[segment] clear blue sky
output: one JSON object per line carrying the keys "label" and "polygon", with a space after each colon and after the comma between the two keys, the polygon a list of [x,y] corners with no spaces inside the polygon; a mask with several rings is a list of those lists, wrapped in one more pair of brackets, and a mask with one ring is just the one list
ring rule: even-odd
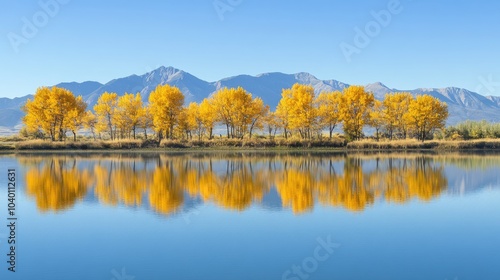
{"label": "clear blue sky", "polygon": [[[21,1],[1,0],[0,30],[0,78],[0,97],[20,96],[33,93],[38,86],[56,84],[60,82],[95,80],[104,83],[114,78],[147,72],[162,65],[176,67],[208,81],[213,81],[229,76],[277,71],[286,73],[309,72],[321,79],[333,79],[352,84],[364,84],[380,81],[393,88],[404,89],[455,86],[479,91],[486,95],[500,95],[500,1],[400,0],[400,12],[392,14],[390,22],[386,26],[369,24],[374,18],[371,11],[387,10],[390,0],[354,0],[348,1],[314,0],[307,1],[219,0],[219,4],[233,5],[230,11],[216,11],[213,0],[118,1],[74,0],[60,0],[59,11],[48,16],[37,1]],[[355,47],[355,27],[362,29],[372,27],[372,38],[347,60],[340,47],[343,42]],[[24,19],[40,26],[37,32],[26,33],[30,39],[23,35]]]}

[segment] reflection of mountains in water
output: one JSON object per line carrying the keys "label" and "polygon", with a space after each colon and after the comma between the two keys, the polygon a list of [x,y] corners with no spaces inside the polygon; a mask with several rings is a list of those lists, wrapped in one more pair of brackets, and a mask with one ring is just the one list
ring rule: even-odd
{"label": "reflection of mountains in water", "polygon": [[445,171],[449,184],[447,193],[455,195],[464,195],[481,191],[487,189],[500,189],[500,175],[497,168],[493,168],[486,170],[470,170],[466,172],[459,168],[451,167]]}
{"label": "reflection of mountains in water", "polygon": [[361,211],[381,200],[396,203],[404,203],[416,199],[427,201],[446,193],[461,194],[499,186],[499,176],[495,170],[500,160],[499,156],[395,154],[350,155],[339,153],[335,154],[305,153],[235,153],[224,154],[209,153],[201,154],[182,153],[176,154],[134,154],[19,156],[18,160],[26,169],[26,193],[35,200],[40,211],[57,211],[70,208],[79,201],[153,211],[162,215],[174,215],[190,213],[205,202],[212,202],[221,207],[232,210],[242,211],[254,204],[269,210],[291,209],[295,214],[312,210],[317,203],[327,206],[344,208],[353,211]]}

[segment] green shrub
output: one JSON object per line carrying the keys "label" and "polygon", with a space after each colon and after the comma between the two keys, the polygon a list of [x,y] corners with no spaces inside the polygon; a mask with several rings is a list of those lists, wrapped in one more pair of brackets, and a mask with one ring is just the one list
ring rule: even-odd
{"label": "green shrub", "polygon": [[484,139],[489,138],[493,139],[500,138],[500,123],[490,123],[484,120],[479,122],[477,121],[466,121],[453,126],[448,127],[445,132],[445,136],[447,139],[458,140],[462,139],[465,140]]}

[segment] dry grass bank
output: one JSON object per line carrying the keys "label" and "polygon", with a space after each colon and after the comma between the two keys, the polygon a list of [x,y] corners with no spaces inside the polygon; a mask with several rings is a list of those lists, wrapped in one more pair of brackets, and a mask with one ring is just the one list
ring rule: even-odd
{"label": "dry grass bank", "polygon": [[83,150],[91,150],[114,149],[127,149],[142,148],[143,141],[139,140],[131,140],[109,141],[89,141],[73,142],[69,141],[65,142],[56,142],[41,140],[29,140],[27,141],[19,142],[14,145],[17,150]]}
{"label": "dry grass bank", "polygon": [[213,139],[215,140],[187,141],[167,140],[163,140],[160,145],[160,148],[258,148],[262,149],[269,148],[338,148],[345,147],[346,143],[340,139],[325,140],[321,141],[319,140],[309,141],[303,140],[279,139],[275,140],[259,139]]}
{"label": "dry grass bank", "polygon": [[77,141],[55,142],[40,140],[29,140],[17,142],[0,142],[0,150],[108,150],[143,149],[154,148],[165,149],[278,149],[282,149],[294,148],[299,149],[320,148],[331,149],[364,150],[390,151],[391,150],[491,150],[496,149],[500,150],[500,139],[493,139],[462,141],[440,140],[427,141],[423,142],[411,139],[405,140],[384,141],[364,140],[347,143],[340,138],[329,140],[315,140],[311,141],[291,139],[278,139],[274,140],[262,139],[220,139],[196,141],[178,140],[164,140],[159,143],[153,140],[129,140],[107,141]]}
{"label": "dry grass bank", "polygon": [[423,149],[450,150],[471,150],[494,149],[500,149],[500,139],[491,139],[475,140],[463,141],[441,140],[435,140],[422,142],[414,139],[409,139],[405,140],[383,141],[378,142],[374,140],[364,140],[347,143],[347,149],[370,150],[414,150]]}
{"label": "dry grass bank", "polygon": [[341,139],[307,141],[303,140],[291,140],[279,139],[275,140],[257,139],[215,139],[213,140],[192,141],[182,140],[164,140],[159,143],[152,140],[145,141],[141,140],[98,141],[77,141],[55,142],[40,140],[29,140],[11,144],[11,148],[19,150],[92,150],[115,149],[143,149],[152,148],[175,149],[196,149],[211,148],[215,149],[248,148],[264,149],[269,148],[340,148],[345,147],[346,143]]}

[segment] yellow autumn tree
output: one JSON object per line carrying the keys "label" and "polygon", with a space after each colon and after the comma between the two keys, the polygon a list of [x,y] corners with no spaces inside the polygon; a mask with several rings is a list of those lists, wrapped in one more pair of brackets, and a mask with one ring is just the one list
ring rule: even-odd
{"label": "yellow autumn tree", "polygon": [[47,111],[43,110],[50,107],[51,89],[44,87],[37,89],[33,99],[34,100],[28,99],[22,108],[25,114],[22,120],[27,129],[29,133],[33,133],[41,131],[47,135],[49,135],[52,141],[55,141],[56,126],[56,122],[55,117],[50,114],[48,110]]}
{"label": "yellow autumn tree", "polygon": [[98,123],[97,125],[99,133],[107,130],[110,136],[110,139],[113,140],[116,138],[116,133],[115,114],[117,109],[118,101],[118,97],[117,93],[112,93],[104,92],[98,99],[97,103],[94,107],[94,110],[97,117]]}
{"label": "yellow autumn tree", "polygon": [[351,86],[343,90],[340,112],[344,131],[348,139],[353,140],[361,139],[363,127],[369,122],[369,114],[374,102],[374,95],[365,91],[364,87],[360,86]]}
{"label": "yellow autumn tree", "polygon": [[249,138],[251,138],[252,134],[255,129],[262,129],[264,126],[265,118],[266,114],[267,116],[269,111],[269,106],[264,104],[263,100],[261,98],[257,97],[258,98],[253,99],[249,108],[247,108],[247,112],[245,112],[246,115],[249,120],[250,125],[249,126]]}
{"label": "yellow autumn tree", "polygon": [[176,138],[187,139],[192,139],[192,133],[195,129],[195,125],[196,125],[190,115],[191,112],[189,112],[189,107],[184,107],[186,108],[182,108],[178,115],[177,120],[177,125],[175,128],[175,134]]}
{"label": "yellow autumn tree", "polygon": [[268,111],[263,120],[264,125],[267,131],[268,135],[270,139],[274,138],[280,126],[279,120],[277,116],[276,112],[274,112]]}
{"label": "yellow autumn tree", "polygon": [[277,107],[275,114],[278,125],[283,131],[285,139],[288,139],[289,134],[291,133],[290,128],[290,118],[293,105],[291,93],[290,89],[283,89],[280,100]]}
{"label": "yellow autumn tree", "polygon": [[144,137],[147,141],[148,137],[148,129],[153,128],[153,117],[149,106],[145,106],[144,108],[143,106],[143,113],[139,119],[138,126],[140,128],[141,128],[144,134]]}
{"label": "yellow autumn tree", "polygon": [[237,91],[244,94],[242,88],[234,89],[223,88],[215,93],[211,98],[211,103],[213,104],[213,108],[217,115],[217,121],[225,126],[227,134],[227,138],[233,137],[234,123],[234,116],[233,118],[234,111],[234,107],[232,103],[232,99],[236,94],[235,92]]}
{"label": "yellow autumn tree", "polygon": [[184,101],[184,95],[179,88],[168,85],[159,85],[150,95],[149,99],[150,107],[150,112],[153,118],[154,129],[158,132],[159,139],[161,140],[164,132],[166,138],[173,139],[174,127],[178,121],[178,117],[181,112]]}
{"label": "yellow autumn tree", "polygon": [[90,110],[85,112],[85,116],[83,118],[83,127],[91,132],[94,140],[96,140],[96,132],[97,118],[94,113]]}
{"label": "yellow autumn tree", "polygon": [[319,123],[321,128],[328,128],[329,134],[329,138],[332,139],[333,131],[336,127],[341,121],[340,115],[341,101],[342,93],[338,91],[333,92],[324,92],[319,95],[316,100],[316,105],[318,109]]}
{"label": "yellow autumn tree", "polygon": [[35,94],[33,100],[29,99],[22,108],[25,113],[23,121],[29,131],[42,131],[51,138],[52,141],[58,140],[61,141],[66,138],[66,134],[69,130],[73,131],[76,138],[76,131],[81,125],[81,119],[85,110],[86,106],[81,97],[75,97],[72,92],[66,89],[55,87],[50,88],[46,87],[40,87]]}
{"label": "yellow autumn tree", "polygon": [[408,123],[410,128],[415,134],[419,140],[425,141],[435,129],[444,129],[448,114],[447,104],[429,95],[419,95],[410,104],[408,112],[403,116]]}
{"label": "yellow autumn tree", "polygon": [[259,98],[253,99],[251,94],[241,87],[236,88],[224,88],[215,93],[211,98],[213,108],[217,114],[217,121],[226,126],[227,134],[227,138],[238,138],[242,139],[246,133],[247,133],[256,126],[257,122],[263,114],[265,107],[261,99]]}
{"label": "yellow autumn tree", "polygon": [[205,99],[200,103],[199,108],[199,112],[200,116],[204,129],[207,133],[210,140],[213,138],[213,130],[215,125],[217,121],[217,113],[215,110],[215,108],[212,103],[213,99]]}
{"label": "yellow autumn tree", "polygon": [[77,131],[83,128],[85,123],[87,103],[85,102],[81,96],[78,96],[75,100],[74,106],[68,113],[67,117],[65,118],[65,122],[64,126],[66,126],[73,134],[73,140],[76,141]]}
{"label": "yellow autumn tree", "polygon": [[186,107],[187,112],[188,124],[191,130],[195,131],[195,133],[197,136],[199,141],[201,141],[206,128],[205,128],[201,112],[201,106],[195,102],[191,102],[187,108]]}
{"label": "yellow autumn tree", "polygon": [[120,129],[122,137],[131,133],[134,139],[136,139],[136,131],[140,123],[141,119],[145,115],[145,110],[143,106],[142,98],[140,93],[137,93],[134,97],[134,94],[125,93],[124,95],[118,98],[117,106],[117,110],[115,116],[115,121],[117,125],[118,129]]}
{"label": "yellow autumn tree", "polygon": [[250,125],[252,109],[252,95],[242,88],[240,87],[232,91],[230,89],[232,100],[230,107],[231,107],[233,123],[232,124],[232,134],[231,132],[233,138],[238,138],[242,139],[248,130],[249,125]]}
{"label": "yellow autumn tree", "polygon": [[374,104],[372,109],[370,110],[369,115],[369,119],[368,124],[375,129],[376,133],[375,136],[377,141],[379,141],[380,131],[386,123],[385,121],[386,121],[384,117],[384,107],[382,102],[378,100],[374,100]]}
{"label": "yellow autumn tree", "polygon": [[314,103],[315,97],[314,87],[300,84],[293,84],[293,87],[289,89],[283,89],[282,94],[282,98],[278,105],[277,112],[284,126],[285,134],[287,129],[295,130],[299,132],[302,139],[311,139],[317,122],[317,110]]}
{"label": "yellow autumn tree", "polygon": [[383,100],[384,114],[385,129],[387,132],[389,138],[391,139],[395,136],[399,138],[406,138],[407,134],[408,125],[404,117],[404,115],[408,112],[410,104],[413,99],[413,97],[410,93],[406,92],[398,92],[396,93],[387,94]]}

